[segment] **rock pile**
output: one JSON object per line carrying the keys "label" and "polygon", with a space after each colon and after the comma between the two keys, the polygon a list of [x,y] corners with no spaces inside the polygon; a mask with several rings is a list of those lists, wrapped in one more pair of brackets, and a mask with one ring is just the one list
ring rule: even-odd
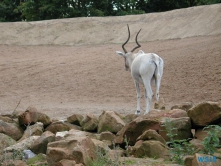
{"label": "rock pile", "polygon": [[[164,124],[166,119],[169,119],[175,127],[176,137],[174,138],[178,140],[187,139],[191,139],[190,143],[192,143],[196,148],[203,149],[201,142],[206,136],[206,132],[202,132],[202,128],[212,124],[221,125],[221,107],[219,103],[209,102],[205,102],[195,106],[191,104],[186,104],[174,106],[170,111],[160,110],[153,110],[147,115],[141,116],[129,115],[123,116],[113,111],[105,111],[98,117],[91,114],[84,115],[74,114],[65,121],[52,120],[45,114],[37,111],[35,107],[30,107],[25,111],[17,116],[13,115],[6,115],[0,116],[0,145],[1,165],[18,165],[22,163],[24,165],[39,165],[62,166],[68,165],[79,166],[89,166],[91,162],[97,158],[98,153],[104,156],[108,154],[108,158],[121,157],[148,158],[158,158],[169,159],[169,148],[166,143],[169,139]],[[197,158],[198,153],[186,160],[186,165],[199,165]],[[30,152],[32,158],[28,157],[30,155],[23,152]],[[221,161],[217,157],[217,163]]]}

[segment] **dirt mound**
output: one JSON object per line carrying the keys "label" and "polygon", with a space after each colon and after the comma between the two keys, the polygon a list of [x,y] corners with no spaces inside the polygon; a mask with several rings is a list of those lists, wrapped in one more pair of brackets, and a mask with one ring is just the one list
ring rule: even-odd
{"label": "dirt mound", "polygon": [[[196,103],[203,101],[216,101],[221,102],[221,30],[221,5],[211,5],[171,11],[163,13],[118,17],[92,18],[78,18],[35,22],[3,23],[0,24],[0,56],[0,72],[1,76],[0,89],[0,113],[11,113],[19,102],[21,100],[17,110],[25,110],[28,106],[32,105],[52,117],[59,118],[67,117],[75,113],[85,114],[89,112],[98,115],[104,110],[110,110],[117,111],[122,114],[134,113],[136,108],[136,93],[133,81],[129,72],[124,71],[124,64],[123,59],[116,55],[115,51],[122,50],[121,43],[125,41],[127,37],[126,24],[130,24],[133,38],[139,28],[142,27],[142,32],[139,37],[143,51],[156,53],[164,59],[165,65],[160,94],[161,98],[160,103],[165,105],[168,110],[174,104],[190,101]],[[130,48],[134,47],[134,43],[130,43],[125,47]],[[142,98],[142,109],[145,109],[144,99]],[[172,40],[157,40],[159,39],[174,39]]]}
{"label": "dirt mound", "polygon": [[126,24],[129,24],[134,35],[140,28],[143,28],[139,37],[139,41],[144,42],[150,41],[170,39],[191,37],[195,36],[214,35],[221,33],[221,4],[215,4],[217,5],[202,6],[183,9],[166,12],[127,16],[117,17],[99,17],[77,18],[55,20],[32,22],[0,23],[0,44],[27,45],[71,45],[117,43],[121,43],[125,40],[127,33]]}

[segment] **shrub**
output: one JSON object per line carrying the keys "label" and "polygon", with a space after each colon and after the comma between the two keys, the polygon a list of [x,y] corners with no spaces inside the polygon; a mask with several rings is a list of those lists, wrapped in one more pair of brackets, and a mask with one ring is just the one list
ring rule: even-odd
{"label": "shrub", "polygon": [[221,136],[221,127],[217,125],[211,125],[204,127],[203,130],[208,130],[208,135],[203,139],[202,143],[204,146],[204,148],[203,153],[207,154],[212,155],[217,151],[217,148],[221,147],[220,144],[219,136]]}
{"label": "shrub", "polygon": [[190,144],[188,139],[180,140],[175,140],[174,138],[177,134],[173,131],[177,131],[177,129],[173,123],[172,123],[170,119],[166,119],[165,123],[164,124],[166,129],[167,135],[170,139],[170,141],[166,143],[170,148],[170,154],[171,160],[178,163],[179,164],[184,164],[183,156],[194,154],[196,150],[195,151],[195,147],[191,144]]}

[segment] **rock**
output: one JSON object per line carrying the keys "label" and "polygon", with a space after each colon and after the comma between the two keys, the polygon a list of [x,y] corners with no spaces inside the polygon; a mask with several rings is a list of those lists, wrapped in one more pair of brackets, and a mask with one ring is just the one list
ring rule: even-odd
{"label": "rock", "polygon": [[57,141],[62,139],[70,132],[66,131],[61,131],[63,132],[56,132],[55,139],[55,141]]}
{"label": "rock", "polygon": [[27,160],[28,159],[32,158],[36,156],[36,154],[35,154],[30,150],[24,150],[23,152],[24,154],[23,159]]}
{"label": "rock", "polygon": [[146,140],[154,140],[159,141],[163,144],[166,145],[166,142],[162,136],[158,134],[155,130],[150,130],[152,129],[145,131],[142,135],[137,138],[137,141],[141,140],[145,141]]}
{"label": "rock", "polygon": [[138,117],[138,115],[133,114],[130,114],[126,115],[124,118],[123,116],[123,120],[125,123],[126,124],[130,123],[132,121]]}
{"label": "rock", "polygon": [[191,102],[184,102],[186,103],[178,104],[176,105],[171,107],[171,110],[175,109],[179,109],[187,111],[191,108],[193,107],[193,103]]}
{"label": "rock", "polygon": [[195,134],[194,137],[199,140],[203,141],[203,139],[207,136],[208,136],[207,132],[208,134],[208,129],[204,130],[202,129],[204,128],[199,128],[195,130]]}
{"label": "rock", "polygon": [[41,153],[37,155],[32,158],[28,159],[26,162],[28,165],[33,166],[47,166],[48,164],[47,165],[46,155]]}
{"label": "rock", "polygon": [[148,117],[142,116],[137,118],[122,128],[116,135],[116,139],[113,141],[117,144],[121,144],[124,143],[124,139],[126,138],[129,144],[130,145],[134,145],[136,142],[137,138],[141,135],[146,131],[150,129],[157,131],[159,131],[159,121],[150,119],[146,118]]}
{"label": "rock", "polygon": [[188,111],[188,115],[191,119],[193,123],[193,125],[197,126],[201,126],[204,127],[208,125],[213,124],[219,121],[221,121],[221,108],[220,103],[216,102],[204,102],[197,105],[198,106],[193,107]]}
{"label": "rock", "polygon": [[83,131],[72,129],[67,133],[68,134],[64,137],[69,137],[69,136],[77,138],[78,137],[88,137],[92,139],[97,139],[97,136],[94,134],[89,132]]}
{"label": "rock", "polygon": [[191,122],[189,117],[181,117],[183,118],[164,118],[161,122],[159,133],[166,141],[168,141],[171,139],[167,136],[167,132],[166,129],[164,125],[167,119],[170,121],[171,125],[171,129],[174,134],[176,134],[173,139],[176,140],[181,140],[191,138],[193,137],[191,130]]}
{"label": "rock", "polygon": [[19,160],[23,159],[24,155],[24,152],[22,151],[29,149],[29,148],[31,145],[39,136],[31,136],[30,138],[24,139],[24,140],[20,142],[10,146],[4,149],[4,156],[9,159],[13,159],[11,158],[17,159],[21,159]]}
{"label": "rock", "polygon": [[32,143],[40,137],[41,136],[30,136],[30,137],[23,140],[22,141],[8,147],[3,150],[6,152],[10,152],[14,151],[23,152],[25,150],[29,149]]}
{"label": "rock", "polygon": [[94,144],[96,147],[96,154],[101,154],[105,155],[107,151],[111,150],[110,149],[108,145],[104,142],[96,139],[91,139]]}
{"label": "rock", "polygon": [[71,124],[67,122],[59,121],[55,121],[57,122],[54,122],[48,126],[45,130],[48,131],[50,131],[55,134],[57,133],[55,132],[68,131],[72,129],[81,130],[81,127]]}
{"label": "rock", "polygon": [[14,123],[14,121],[11,117],[10,115],[2,115],[0,116],[0,120],[1,120],[8,123]]}
{"label": "rock", "polygon": [[0,154],[3,154],[1,153],[3,149],[12,145],[16,144],[16,141],[12,138],[9,136],[2,133],[0,133]]}
{"label": "rock", "polygon": [[80,125],[80,124],[84,117],[82,116],[84,115],[77,114],[73,114],[73,115],[67,118],[67,122],[72,123],[70,124]]}
{"label": "rock", "polygon": [[194,157],[195,156],[185,156],[184,159],[184,165],[187,166],[192,166],[192,161]]}
{"label": "rock", "polygon": [[1,120],[0,121],[0,133],[3,133],[9,136],[15,140],[16,140],[16,141],[22,137],[23,133],[23,131],[18,124],[14,123],[8,123]]}
{"label": "rock", "polygon": [[48,143],[55,141],[55,136],[52,132],[48,131],[45,131],[40,137],[31,144],[30,148],[33,152],[37,154],[41,153],[46,154],[47,148]]}
{"label": "rock", "polygon": [[181,165],[174,163],[171,161],[167,159],[159,158],[158,159],[154,158],[147,158],[149,157],[143,158],[136,158],[132,156],[133,157],[121,157],[119,158],[119,162],[122,163],[123,166],[181,166]]}
{"label": "rock", "polygon": [[24,161],[20,160],[6,160],[8,161],[3,161],[5,162],[1,163],[2,165],[0,166],[28,166]]}
{"label": "rock", "polygon": [[165,117],[171,118],[175,118],[188,117],[187,112],[183,110],[179,109],[175,109],[168,111],[162,110],[158,110],[154,109],[156,110],[151,110],[148,115],[144,115],[149,118],[154,119],[154,118],[159,120],[160,121],[162,119],[167,118]]}
{"label": "rock", "polygon": [[114,161],[118,160],[119,157],[123,157],[124,155],[124,151],[120,149],[111,149],[107,152],[109,153],[105,155],[108,155],[108,159],[112,159]]}
{"label": "rock", "polygon": [[28,125],[33,124],[35,124],[37,122],[41,122],[45,125],[43,126],[48,126],[51,122],[50,118],[45,114],[38,112],[36,108],[34,107],[28,107],[25,112],[20,115],[19,116],[18,118],[20,126],[25,127]]}
{"label": "rock", "polygon": [[112,142],[114,140],[116,136],[112,133],[110,131],[106,131],[101,133],[100,134],[100,140],[107,140]]}
{"label": "rock", "polygon": [[54,165],[60,161],[64,159],[70,160],[74,160],[77,164],[80,163],[87,165],[88,165],[91,159],[92,161],[95,157],[95,146],[91,139],[87,137],[77,137],[77,138],[71,135],[70,135],[59,141],[52,142],[48,144],[47,153],[47,161],[49,165]]}
{"label": "rock", "polygon": [[55,164],[57,165],[54,166],[76,166],[76,162],[74,160],[70,160],[64,159],[62,160]]}
{"label": "rock", "polygon": [[125,124],[121,117],[120,116],[120,115],[113,111],[105,111],[99,116],[98,133],[100,133],[105,131],[109,131],[113,133],[116,133],[122,129],[125,125]]}
{"label": "rock", "polygon": [[204,147],[201,140],[195,139],[193,139],[188,142],[193,145],[196,150],[196,152],[203,151]]}
{"label": "rock", "polygon": [[165,145],[163,144],[159,141],[152,140],[146,141],[141,140],[137,142],[136,143],[133,148],[133,153],[134,157],[143,158],[143,157],[160,158],[169,158],[169,148]]}
{"label": "rock", "polygon": [[82,120],[80,124],[83,130],[86,131],[96,131],[97,129],[98,124],[98,120],[96,116],[95,118],[95,116],[91,114],[87,114]]}
{"label": "rock", "polygon": [[168,113],[168,116],[166,117],[175,118],[188,117],[187,112],[181,109],[172,109],[174,110],[170,110]]}
{"label": "rock", "polygon": [[98,139],[105,143],[108,147],[112,148],[114,144],[114,140],[116,136],[112,133],[108,131],[104,132],[103,132],[100,134]]}
{"label": "rock", "polygon": [[2,133],[0,133],[0,161],[4,161],[6,157],[4,153],[5,153],[4,150],[6,148],[12,145],[16,144],[16,141],[9,136]]}
{"label": "rock", "polygon": [[29,126],[28,125],[21,139],[19,139],[18,143],[19,142],[25,139],[30,137],[31,136],[40,136],[43,132],[43,123],[39,122],[33,125]]}
{"label": "rock", "polygon": [[[195,132],[195,138],[197,138],[199,140],[203,141],[205,137],[209,136],[208,132],[213,133],[214,131],[215,133],[214,128],[204,128],[206,129],[201,128],[197,128]],[[218,136],[220,141],[220,146],[221,144],[221,131],[215,131],[219,133],[215,134]]]}

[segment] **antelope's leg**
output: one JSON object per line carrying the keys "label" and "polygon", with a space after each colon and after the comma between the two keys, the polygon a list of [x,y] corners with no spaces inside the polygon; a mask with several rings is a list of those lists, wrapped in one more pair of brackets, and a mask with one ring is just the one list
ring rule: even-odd
{"label": "antelope's leg", "polygon": [[137,111],[136,109],[135,115],[139,115],[140,113],[140,97],[141,99],[140,94],[140,90],[139,83],[135,81],[135,85],[137,94]]}
{"label": "antelope's leg", "polygon": [[157,75],[156,78],[156,86],[155,84],[156,88],[156,100],[159,101],[159,92],[161,79],[160,75]]}
{"label": "antelope's leg", "polygon": [[153,93],[151,88],[150,79],[143,79],[145,88],[145,94],[146,106],[146,110],[144,114],[148,114],[149,113],[152,99]]}
{"label": "antelope's leg", "polygon": [[156,92],[156,99],[158,102],[159,98],[159,92],[161,81],[161,80],[163,73],[163,67],[164,63],[162,59],[160,59],[159,64],[156,69],[155,71],[155,75],[154,73],[155,77],[156,81],[155,79]]}

